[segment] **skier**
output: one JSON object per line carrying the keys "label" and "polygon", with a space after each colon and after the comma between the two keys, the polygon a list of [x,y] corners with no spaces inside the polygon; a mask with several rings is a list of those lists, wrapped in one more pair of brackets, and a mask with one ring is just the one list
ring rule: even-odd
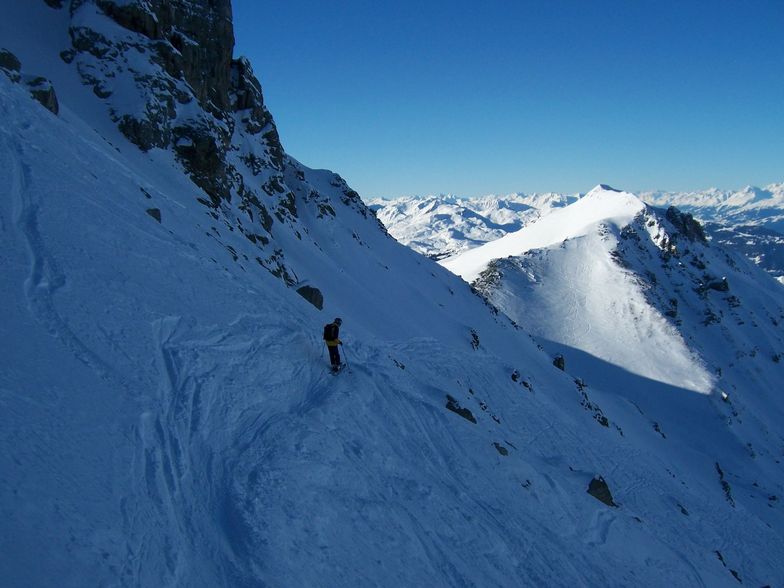
{"label": "skier", "polygon": [[339,329],[342,323],[342,318],[335,318],[333,322],[324,326],[324,330],[323,337],[329,351],[330,360],[333,372],[336,372],[340,370],[342,366],[338,346],[343,344],[339,338]]}

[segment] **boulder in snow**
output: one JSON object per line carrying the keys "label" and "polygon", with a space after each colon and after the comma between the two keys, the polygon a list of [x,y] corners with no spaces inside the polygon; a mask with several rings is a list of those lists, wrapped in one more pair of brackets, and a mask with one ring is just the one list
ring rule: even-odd
{"label": "boulder in snow", "polygon": [[55,115],[59,113],[59,103],[53,86],[51,82],[45,78],[41,77],[36,77],[26,82],[32,96],[41,104]]}
{"label": "boulder in snow", "polygon": [[451,411],[459,415],[465,419],[475,424],[477,423],[476,419],[470,410],[464,407],[461,407],[459,403],[455,398],[450,395],[446,395],[447,399],[446,408]]}
{"label": "boulder in snow", "polygon": [[609,506],[614,507],[618,506],[613,500],[610,490],[605,480],[600,476],[596,476],[590,481],[587,491],[593,497]]}
{"label": "boulder in snow", "polygon": [[296,290],[301,296],[319,310],[323,310],[323,295],[319,289],[305,285]]}

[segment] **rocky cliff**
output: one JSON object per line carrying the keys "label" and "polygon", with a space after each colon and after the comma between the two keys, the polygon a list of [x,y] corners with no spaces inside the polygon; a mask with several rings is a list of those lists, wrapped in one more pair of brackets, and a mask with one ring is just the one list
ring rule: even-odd
{"label": "rocky cliff", "polygon": [[[62,59],[76,69],[82,82],[93,89],[124,136],[141,150],[170,150],[198,188],[193,195],[231,230],[241,232],[257,249],[256,261],[291,286],[298,282],[297,269],[288,263],[282,248],[276,245],[276,229],[306,239],[308,231],[298,221],[298,207],[311,207],[319,218],[335,216],[335,208],[320,181],[310,181],[309,171],[285,153],[273,119],[265,105],[261,86],[246,58],[233,58],[234,41],[230,0],[74,0],[68,5],[52,0],[46,2],[55,9],[68,10],[71,47],[60,54]],[[337,189],[342,201],[366,218],[374,216],[342,178],[332,173],[327,186],[330,193]]]}

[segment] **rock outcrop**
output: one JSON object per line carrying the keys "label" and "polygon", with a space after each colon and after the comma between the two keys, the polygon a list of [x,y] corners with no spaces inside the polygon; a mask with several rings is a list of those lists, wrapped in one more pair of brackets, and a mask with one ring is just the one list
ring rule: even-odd
{"label": "rock outcrop", "polygon": [[[308,232],[298,221],[301,206],[312,207],[319,220],[335,217],[334,197],[366,218],[373,215],[339,176],[332,174],[326,196],[322,179],[315,186],[309,182],[307,169],[285,154],[273,118],[265,106],[262,88],[246,58],[233,59],[234,40],[231,0],[71,0],[69,33],[72,47],[60,54],[64,61],[76,69],[83,83],[90,87],[124,136],[141,150],[169,149],[198,189],[193,196],[208,208],[210,215],[225,222],[231,231],[242,233],[258,250],[256,262],[291,287],[298,283],[297,272],[287,261],[283,247],[275,247],[275,226],[301,240]],[[43,87],[39,91],[42,100],[50,102]]]}
{"label": "rock outcrop", "polygon": [[319,289],[306,285],[304,285],[297,289],[297,293],[319,310],[322,310],[324,301],[323,295]]}
{"label": "rock outcrop", "polygon": [[11,52],[5,49],[0,48],[0,71],[4,74],[12,81],[16,83],[21,83],[25,85],[33,98],[35,99],[55,115],[59,113],[59,105],[53,85],[48,79],[38,76],[30,76],[22,74],[22,66],[20,60]]}
{"label": "rock outcrop", "polygon": [[587,491],[589,494],[598,500],[609,506],[614,507],[618,506],[613,500],[609,487],[603,477],[597,476],[590,481]]}

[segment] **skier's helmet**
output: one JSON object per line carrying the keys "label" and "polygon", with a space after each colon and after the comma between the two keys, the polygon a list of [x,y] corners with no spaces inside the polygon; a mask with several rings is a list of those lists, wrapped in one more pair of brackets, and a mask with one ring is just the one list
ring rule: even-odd
{"label": "skier's helmet", "polygon": [[338,317],[334,319],[334,323],[339,326],[342,324],[342,319]]}

